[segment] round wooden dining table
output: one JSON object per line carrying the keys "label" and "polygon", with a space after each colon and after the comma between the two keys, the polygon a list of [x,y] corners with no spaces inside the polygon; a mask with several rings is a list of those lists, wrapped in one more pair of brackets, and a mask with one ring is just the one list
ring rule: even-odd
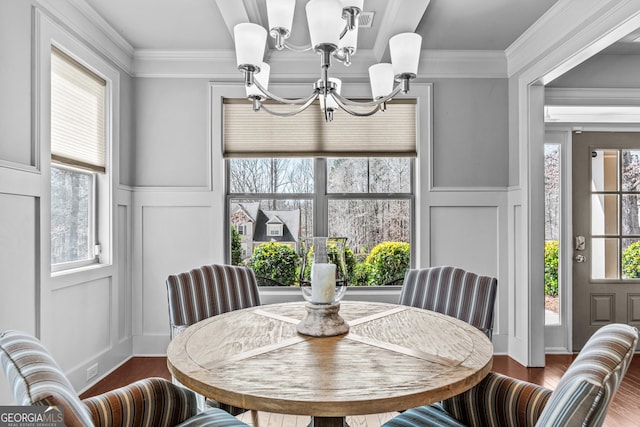
{"label": "round wooden dining table", "polygon": [[306,315],[304,302],[267,305],[234,311],[209,318],[191,326],[171,341],[167,351],[167,364],[172,375],[185,386],[209,398],[238,407],[274,413],[312,416],[312,424],[316,426],[343,426],[345,416],[393,412],[439,401],[466,391],[482,380],[492,368],[493,346],[485,334],[465,322],[443,314],[407,306],[382,303],[342,301],[339,313],[349,325],[349,333],[331,337],[313,337],[297,333],[296,326]]}

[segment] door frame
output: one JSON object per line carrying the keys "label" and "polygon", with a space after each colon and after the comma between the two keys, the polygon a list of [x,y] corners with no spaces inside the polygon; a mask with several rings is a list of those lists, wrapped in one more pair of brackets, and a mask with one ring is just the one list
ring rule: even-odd
{"label": "door frame", "polygon": [[[508,355],[527,367],[545,366],[543,312],[535,294],[543,284],[543,271],[536,271],[542,254],[535,231],[529,228],[529,221],[540,221],[543,217],[542,207],[531,203],[531,192],[535,190],[535,182],[542,183],[544,171],[539,167],[542,147],[535,137],[543,134],[545,128],[542,117],[537,118],[529,113],[539,104],[537,94],[528,92],[531,84],[545,85],[640,26],[640,5],[637,1],[627,0],[616,2],[610,0],[586,3],[572,0],[566,3],[559,4],[562,8],[559,19],[564,18],[564,25],[555,27],[550,19],[540,26],[540,30],[547,30],[546,40],[554,39],[556,43],[535,46],[535,51],[540,53],[523,68],[514,67],[514,71],[509,73],[509,83],[510,147],[515,153],[510,181],[515,182],[509,196],[510,222],[513,231],[510,250],[512,254],[508,260],[511,282],[510,291],[521,303],[518,310],[525,313],[509,312]],[[507,58],[511,64],[512,52],[532,52],[522,48],[530,38],[524,38],[507,49]],[[562,29],[559,35],[555,30]]]}

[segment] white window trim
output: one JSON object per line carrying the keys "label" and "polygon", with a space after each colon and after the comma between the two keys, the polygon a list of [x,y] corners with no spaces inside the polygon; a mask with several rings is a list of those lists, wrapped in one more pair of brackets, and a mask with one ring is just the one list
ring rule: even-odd
{"label": "white window trim", "polygon": [[[412,244],[412,263],[417,268],[430,265],[430,233],[428,224],[430,224],[430,207],[433,203],[430,194],[441,189],[433,187],[432,167],[433,152],[433,83],[414,82],[411,86],[411,91],[407,97],[417,98],[417,146],[418,156],[415,162],[414,181],[414,213],[415,217],[413,235],[415,240]],[[209,85],[210,103],[209,126],[210,132],[212,164],[226,167],[222,151],[222,134],[220,130],[222,123],[224,98],[246,98],[243,84],[234,81],[225,83],[213,82]],[[274,84],[273,89],[285,97],[298,98],[308,95],[310,85],[301,83],[293,84]],[[357,290],[361,299],[378,300],[379,295],[385,295],[380,301],[394,298],[387,296],[389,292],[394,293],[396,302],[399,289],[375,289],[367,287]],[[344,96],[356,98],[365,98],[370,95],[369,85],[356,83],[345,88]],[[216,216],[219,233],[225,237],[225,241],[229,241],[229,231],[225,226],[228,212],[221,210]],[[224,203],[226,191],[224,187],[224,178],[212,182],[212,188],[220,202]],[[219,245],[215,255],[222,260],[229,258],[227,245]],[[272,290],[261,290],[261,295],[269,294]],[[289,296],[282,295],[282,301],[288,300]],[[215,184],[219,181],[222,185]],[[290,296],[294,296],[295,291]]]}
{"label": "white window trim", "polygon": [[[71,33],[56,23],[41,10],[35,9],[35,18],[37,30],[35,67],[36,71],[34,97],[38,111],[38,120],[36,124],[36,164],[40,165],[43,187],[40,224],[41,236],[41,274],[56,277],[102,267],[110,267],[113,261],[113,253],[114,239],[113,234],[114,190],[119,179],[119,167],[113,160],[118,158],[118,146],[120,107],[120,72],[105,61],[103,57]],[[87,266],[69,265],[70,269],[59,271],[52,271],[50,249],[50,182],[51,152],[49,143],[50,139],[51,53],[52,45],[68,54],[84,66],[106,80],[105,109],[105,152],[106,174],[96,174],[97,229],[96,237],[100,250],[97,263]],[[69,286],[74,283],[62,280],[60,286]]]}

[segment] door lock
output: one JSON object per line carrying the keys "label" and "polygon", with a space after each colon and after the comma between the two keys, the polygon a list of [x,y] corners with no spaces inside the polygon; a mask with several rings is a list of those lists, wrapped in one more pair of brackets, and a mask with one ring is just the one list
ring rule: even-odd
{"label": "door lock", "polygon": [[577,235],[576,237],[575,235],[575,244],[574,246],[575,250],[580,251],[586,250],[585,249],[586,244],[585,237],[581,235]]}

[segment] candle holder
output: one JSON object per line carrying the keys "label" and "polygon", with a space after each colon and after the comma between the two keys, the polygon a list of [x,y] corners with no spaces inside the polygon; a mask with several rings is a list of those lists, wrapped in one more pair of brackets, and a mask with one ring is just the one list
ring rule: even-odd
{"label": "candle holder", "polygon": [[306,307],[307,315],[297,326],[298,332],[307,335],[320,337],[341,335],[348,332],[349,326],[339,315],[340,302],[346,291],[348,280],[345,257],[346,238],[315,237],[313,238],[301,239],[301,254],[300,285],[303,297],[307,302]]}

